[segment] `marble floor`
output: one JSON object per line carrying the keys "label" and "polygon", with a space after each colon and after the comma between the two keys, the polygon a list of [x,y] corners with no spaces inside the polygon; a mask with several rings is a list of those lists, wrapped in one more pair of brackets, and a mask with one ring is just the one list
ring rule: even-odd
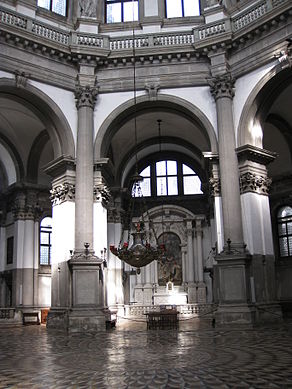
{"label": "marble floor", "polygon": [[256,328],[218,329],[212,327],[210,322],[194,319],[181,323],[178,330],[146,330],[146,323],[121,321],[116,329],[94,334],[72,335],[47,330],[45,326],[19,326],[15,328],[1,324],[0,329],[0,388],[77,388],[110,388],[114,389],[131,388],[135,389],[148,388],[292,388],[292,322],[285,322],[281,325],[265,326]]}

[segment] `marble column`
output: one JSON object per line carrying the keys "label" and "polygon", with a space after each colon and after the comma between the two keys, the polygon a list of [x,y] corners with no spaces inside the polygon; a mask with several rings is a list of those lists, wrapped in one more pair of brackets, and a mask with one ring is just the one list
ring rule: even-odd
{"label": "marble column", "polygon": [[78,113],[77,148],[76,157],[75,205],[75,248],[74,253],[69,262],[72,273],[72,308],[69,313],[68,322],[68,328],[70,332],[84,332],[100,330],[105,330],[105,318],[102,311],[104,305],[103,292],[103,271],[102,266],[103,260],[94,255],[93,244],[93,196],[94,192],[93,169],[93,114],[98,88],[78,85],[75,94]]}
{"label": "marble column", "polygon": [[254,309],[250,304],[249,266],[250,260],[250,256],[244,246],[239,181],[239,173],[237,155],[235,149],[235,133],[233,115],[233,105],[234,87],[235,81],[228,72],[214,77],[210,83],[211,92],[216,102],[218,134],[218,139],[221,189],[222,201],[224,236],[225,243],[222,252],[216,256],[217,264],[214,268],[214,280],[219,292],[219,306],[215,316],[217,325],[234,324],[248,324],[254,322]]}
{"label": "marble column", "polygon": [[193,233],[192,220],[187,220],[187,259],[188,267],[187,265],[188,271],[187,277],[188,287],[188,302],[191,303],[195,303],[197,299],[196,292],[196,287],[194,281],[194,268],[193,237]]}
{"label": "marble column", "polygon": [[197,299],[198,303],[206,303],[206,286],[204,282],[203,269],[203,252],[202,241],[203,233],[202,224],[203,218],[196,218],[195,223],[195,232],[197,244],[197,279],[198,283],[197,288]]}
{"label": "marble column", "polygon": [[235,139],[233,113],[233,107],[234,85],[235,81],[229,73],[213,78],[211,84],[211,92],[216,102],[218,133],[219,159],[220,167],[220,177],[222,200],[224,231],[225,242],[230,239],[232,245],[243,246],[243,234],[240,197],[239,175],[237,155],[235,151]]}
{"label": "marble column", "polygon": [[76,163],[75,201],[75,251],[79,252],[84,250],[84,244],[88,243],[91,248],[93,244],[93,114],[97,93],[97,87],[91,88],[87,86],[85,87],[77,87],[75,95],[76,99],[76,105],[78,112],[78,125],[77,140]]}

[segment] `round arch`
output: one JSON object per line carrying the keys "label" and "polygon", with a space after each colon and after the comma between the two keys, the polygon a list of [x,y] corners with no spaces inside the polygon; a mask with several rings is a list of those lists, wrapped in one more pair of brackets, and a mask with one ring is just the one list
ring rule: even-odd
{"label": "round arch", "polygon": [[238,147],[248,144],[261,148],[263,147],[262,140],[261,124],[266,118],[270,108],[277,97],[283,89],[292,83],[292,76],[291,69],[283,69],[278,65],[276,65],[257,83],[248,97],[246,102],[243,108],[239,123],[238,132]]}
{"label": "round arch", "polygon": [[63,155],[68,156],[75,157],[75,147],[72,132],[68,122],[61,110],[55,102],[42,91],[28,83],[25,87],[16,87],[14,79],[2,78],[0,81],[0,94],[5,94],[5,98],[14,99],[24,104],[36,114],[36,115],[44,125],[49,135],[52,145],[54,153],[54,158],[57,158]]}
{"label": "round arch", "polygon": [[147,110],[161,110],[174,112],[198,124],[208,142],[211,151],[216,153],[218,148],[216,135],[213,127],[209,120],[203,112],[191,103],[179,97],[163,94],[158,94],[156,101],[150,101],[148,95],[145,95],[137,97],[135,105],[134,99],[131,99],[122,104],[113,111],[104,121],[99,130],[95,140],[94,151],[94,155],[95,159],[106,157],[110,146],[111,139],[121,126],[136,115],[140,115]]}

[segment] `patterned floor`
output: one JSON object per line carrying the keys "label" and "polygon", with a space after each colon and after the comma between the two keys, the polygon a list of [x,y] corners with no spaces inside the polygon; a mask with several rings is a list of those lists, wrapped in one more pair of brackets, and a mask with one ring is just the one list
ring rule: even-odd
{"label": "patterned floor", "polygon": [[109,389],[172,388],[292,388],[292,323],[286,322],[282,326],[251,329],[213,329],[209,322],[199,326],[197,321],[188,321],[187,326],[181,325],[179,330],[155,330],[147,331],[145,324],[129,325],[125,323],[117,328],[104,333],[77,335],[68,335],[47,330],[44,326],[29,326],[13,328],[6,326],[0,326],[0,388],[50,388],[82,388]]}

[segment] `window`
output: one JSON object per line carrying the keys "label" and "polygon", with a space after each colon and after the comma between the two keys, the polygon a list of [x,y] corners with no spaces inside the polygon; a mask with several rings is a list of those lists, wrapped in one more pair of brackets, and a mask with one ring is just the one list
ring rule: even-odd
{"label": "window", "polygon": [[196,16],[200,15],[200,1],[198,0],[166,0],[166,17],[168,18],[179,17]]}
{"label": "window", "polygon": [[52,218],[50,217],[46,217],[42,219],[40,226],[40,265],[50,265],[51,263],[51,244],[52,222]]}
{"label": "window", "polygon": [[38,6],[46,9],[50,11],[54,12],[63,16],[66,16],[66,0],[38,0],[37,3]]}
{"label": "window", "polygon": [[7,239],[7,245],[6,252],[7,264],[12,264],[13,262],[13,252],[14,240],[13,236],[8,238]]}
{"label": "window", "polygon": [[106,23],[112,23],[125,22],[138,21],[138,0],[134,1],[135,0],[106,0]]}
{"label": "window", "polygon": [[292,208],[289,206],[285,206],[281,208],[280,208],[277,215],[278,232],[279,244],[280,257],[287,257],[292,256]]}
{"label": "window", "polygon": [[[201,187],[201,181],[195,171],[185,164],[174,160],[165,160],[161,161],[155,161],[142,170],[140,173],[144,180],[140,183],[141,190],[143,197],[156,196],[168,196],[187,195],[202,194]],[[135,190],[132,189],[132,196],[138,196]]]}

